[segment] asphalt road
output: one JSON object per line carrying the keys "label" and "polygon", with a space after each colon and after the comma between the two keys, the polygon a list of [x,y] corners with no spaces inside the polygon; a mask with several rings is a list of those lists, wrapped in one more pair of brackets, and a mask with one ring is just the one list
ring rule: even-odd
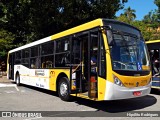
{"label": "asphalt road", "polygon": [[[55,92],[44,90],[29,86],[23,85],[19,87],[12,83],[0,83],[0,110],[1,112],[6,111],[16,111],[20,112],[25,111],[49,111],[45,113],[42,113],[48,116],[50,116],[50,118],[43,116],[39,118],[7,118],[3,118],[1,117],[0,119],[8,120],[12,119],[19,120],[21,119],[26,120],[31,120],[36,119],[34,120],[59,119],[68,119],[69,116],[71,120],[76,118],[77,120],[86,118],[86,114],[89,115],[87,119],[91,119],[95,120],[100,119],[106,119],[107,114],[109,116],[111,120],[118,119],[122,120],[131,119],[131,117],[125,117],[120,117],[120,113],[122,116],[126,115],[126,113],[134,112],[151,111],[160,111],[160,91],[154,90],[152,90],[151,94],[148,95],[143,97],[125,100],[111,101],[102,101],[100,102],[88,100],[80,98],[75,98],[75,96],[71,102],[65,102],[60,99]],[[136,117],[135,119],[140,120],[138,119],[142,119],[145,117]],[[160,115],[157,119],[157,117],[151,118],[159,120]],[[144,119],[146,119],[150,120],[150,116]],[[99,117],[95,117],[96,115],[99,116]],[[60,111],[58,112],[53,112],[55,111]],[[101,115],[104,117],[100,117]],[[77,117],[72,117],[75,116]]]}

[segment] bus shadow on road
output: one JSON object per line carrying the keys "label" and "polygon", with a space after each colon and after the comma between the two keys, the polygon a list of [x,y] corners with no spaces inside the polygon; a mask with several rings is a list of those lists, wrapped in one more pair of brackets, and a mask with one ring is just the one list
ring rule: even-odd
{"label": "bus shadow on road", "polygon": [[58,96],[57,92],[56,92],[49,90],[45,89],[32,86],[28,85],[21,84],[20,88],[21,87],[25,87],[33,90],[47,94],[53,96],[58,97]]}
{"label": "bus shadow on road", "polygon": [[102,111],[112,113],[125,112],[137,110],[141,109],[154,105],[157,101],[157,100],[154,96],[148,95],[147,96],[136,98],[122,100],[106,101],[93,101],[80,98],[76,98],[76,101],[73,101],[80,105],[84,105],[92,108],[97,109],[97,111]]}
{"label": "bus shadow on road", "polygon": [[[154,96],[149,95],[145,96],[136,98],[120,100],[106,101],[94,101],[86,99],[76,97],[72,97],[72,101],[69,102],[73,102],[79,105],[84,105],[91,108],[96,109],[97,112],[100,111],[112,113],[125,112],[126,112],[142,109],[153,105],[156,104],[157,100]],[[55,92],[47,90],[40,88],[30,86],[26,85],[23,85],[21,86],[25,87],[41,92],[57,97],[58,97],[58,96],[57,92]],[[61,100],[60,97],[59,100]]]}
{"label": "bus shadow on road", "polygon": [[152,88],[151,90],[151,94],[158,95],[160,95],[160,89],[158,89]]}

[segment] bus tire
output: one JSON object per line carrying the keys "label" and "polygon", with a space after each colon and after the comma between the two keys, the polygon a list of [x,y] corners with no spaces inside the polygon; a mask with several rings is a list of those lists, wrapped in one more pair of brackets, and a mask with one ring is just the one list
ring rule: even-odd
{"label": "bus tire", "polygon": [[17,73],[16,78],[16,85],[19,86],[20,86],[20,78],[19,73]]}
{"label": "bus tire", "polygon": [[69,88],[70,90],[69,80],[65,77],[61,77],[63,78],[60,78],[58,85],[58,94],[61,99],[61,100],[65,101],[69,101],[70,99],[70,92]]}

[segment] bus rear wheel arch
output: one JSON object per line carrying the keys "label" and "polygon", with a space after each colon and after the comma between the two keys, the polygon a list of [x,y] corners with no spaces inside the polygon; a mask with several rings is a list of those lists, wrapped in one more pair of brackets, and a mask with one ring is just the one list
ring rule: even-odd
{"label": "bus rear wheel arch", "polygon": [[59,79],[58,86],[58,94],[60,98],[64,101],[69,101],[71,97],[70,94],[70,86],[69,81],[67,77],[63,77]]}

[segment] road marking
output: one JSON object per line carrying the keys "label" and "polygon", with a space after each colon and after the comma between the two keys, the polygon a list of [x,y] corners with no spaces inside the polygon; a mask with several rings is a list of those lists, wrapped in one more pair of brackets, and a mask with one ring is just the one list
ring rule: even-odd
{"label": "road marking", "polygon": [[16,90],[19,91],[18,87],[17,86],[16,84],[15,86]]}
{"label": "road marking", "polygon": [[22,93],[27,91],[25,91],[25,90],[21,90]]}
{"label": "road marking", "polygon": [[15,87],[18,92],[19,90],[18,88],[17,85],[13,84],[4,84],[0,83],[0,87]]}
{"label": "road marking", "polygon": [[15,93],[15,91],[4,91],[7,93]]}

